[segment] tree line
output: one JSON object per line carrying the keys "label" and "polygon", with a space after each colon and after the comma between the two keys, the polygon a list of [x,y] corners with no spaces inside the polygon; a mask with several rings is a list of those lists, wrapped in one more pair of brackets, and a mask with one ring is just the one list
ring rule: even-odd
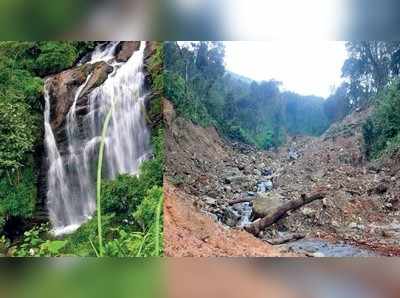
{"label": "tree line", "polygon": [[[343,65],[342,70],[343,83],[335,89],[327,99],[315,96],[303,96],[293,92],[280,92],[280,83],[274,80],[257,82],[227,71],[224,66],[224,45],[220,42],[199,42],[185,43],[169,42],[165,43],[165,93],[174,103],[179,114],[202,126],[215,125],[222,134],[229,138],[255,145],[261,148],[272,148],[283,144],[289,135],[321,135],[331,123],[339,121],[352,112],[373,105],[381,107],[376,110],[386,110],[372,116],[364,129],[366,153],[372,156],[386,147],[386,141],[398,134],[397,125],[382,124],[381,117],[389,117],[388,112],[397,102],[396,84],[400,69],[400,42],[366,41],[346,42],[348,56]],[[384,108],[383,102],[390,108]],[[383,128],[391,126],[389,130]]]}

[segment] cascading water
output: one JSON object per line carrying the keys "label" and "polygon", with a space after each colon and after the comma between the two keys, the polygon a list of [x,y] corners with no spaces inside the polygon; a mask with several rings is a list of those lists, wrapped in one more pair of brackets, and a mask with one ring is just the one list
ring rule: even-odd
{"label": "cascading water", "polygon": [[122,173],[137,174],[140,163],[151,155],[149,132],[146,126],[144,115],[144,102],[145,96],[143,92],[144,76],[143,71],[143,57],[145,42],[141,42],[139,50],[135,52],[127,62],[119,63],[113,58],[117,42],[113,42],[105,46],[98,46],[92,55],[90,63],[104,61],[115,68],[105,82],[90,93],[88,101],[89,108],[88,113],[81,117],[76,117],[81,94],[91,77],[91,74],[78,89],[74,97],[73,103],[67,115],[65,123],[65,129],[67,137],[67,153],[60,154],[55,137],[50,124],[50,101],[48,81],[45,85],[45,141],[49,166],[47,202],[50,219],[53,226],[53,234],[58,235],[72,232],[91,217],[95,210],[95,175],[97,164],[99,143],[101,139],[101,131],[105,117],[109,110],[113,109],[112,116],[108,129],[105,146],[105,176],[111,179]]}

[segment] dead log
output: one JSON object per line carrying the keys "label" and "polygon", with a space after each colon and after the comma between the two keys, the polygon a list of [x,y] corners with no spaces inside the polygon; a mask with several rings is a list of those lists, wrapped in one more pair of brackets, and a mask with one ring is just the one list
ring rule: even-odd
{"label": "dead log", "polygon": [[255,195],[254,197],[250,197],[234,199],[228,202],[230,203],[227,204],[231,205],[234,205],[240,203],[249,202],[253,201],[256,197]]}
{"label": "dead log", "polygon": [[294,233],[280,238],[272,239],[265,239],[265,241],[272,245],[278,245],[301,239],[305,237],[305,235],[300,233]]}
{"label": "dead log", "polygon": [[297,209],[316,200],[322,199],[326,196],[326,192],[320,191],[308,196],[304,194],[301,195],[301,198],[292,200],[277,207],[264,217],[255,221],[249,225],[244,228],[247,232],[251,233],[256,236],[267,227],[271,225],[281,219],[287,216],[288,211],[296,210]]}

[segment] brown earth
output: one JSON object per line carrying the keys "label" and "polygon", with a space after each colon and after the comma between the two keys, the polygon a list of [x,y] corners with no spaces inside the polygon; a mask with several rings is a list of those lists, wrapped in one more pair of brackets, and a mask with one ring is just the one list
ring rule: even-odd
{"label": "brown earth", "polygon": [[[200,232],[204,220],[194,221],[193,217],[208,218],[214,225],[223,227],[224,231],[244,232],[237,228],[231,229],[226,225],[232,226],[230,201],[248,197],[250,192],[257,193],[257,182],[266,178],[263,172],[267,169],[272,172],[273,192],[288,200],[295,199],[316,189],[323,188],[328,190],[326,198],[312,203],[292,213],[264,231],[260,238],[265,240],[277,238],[281,233],[302,233],[309,239],[323,239],[333,243],[341,242],[370,249],[382,255],[400,255],[400,196],[399,154],[387,157],[378,162],[369,162],[364,157],[362,139],[362,125],[371,110],[357,111],[333,126],[321,137],[296,137],[288,140],[287,145],[276,151],[261,151],[246,145],[229,142],[220,137],[214,128],[203,128],[175,115],[172,104],[166,100],[164,107],[164,117],[166,125],[166,149],[167,161],[165,178],[168,182],[167,198],[172,197],[172,210],[179,209],[179,214],[185,214],[185,208],[190,208],[190,216],[181,216],[179,222],[175,223],[174,228],[178,229],[181,224],[186,232],[178,236],[166,226],[166,249],[172,255],[197,255],[189,246],[173,246],[173,242],[182,237],[182,243],[195,232],[199,245],[203,236]],[[240,235],[239,250],[230,251],[227,245],[223,251],[202,243],[209,249],[207,255],[229,254],[253,254],[243,249],[254,244],[245,243],[251,239]],[[299,157],[291,160],[288,155],[289,149],[294,149]],[[271,251],[271,246],[264,242],[266,247]]]}
{"label": "brown earth", "polygon": [[165,181],[164,186],[164,245],[165,249],[164,254],[169,257],[199,257],[222,256],[268,256],[272,257],[283,256],[290,256],[290,254],[282,254],[276,249],[244,231],[235,229],[229,229],[214,221],[208,216],[202,213],[194,203],[197,200],[189,195]]}

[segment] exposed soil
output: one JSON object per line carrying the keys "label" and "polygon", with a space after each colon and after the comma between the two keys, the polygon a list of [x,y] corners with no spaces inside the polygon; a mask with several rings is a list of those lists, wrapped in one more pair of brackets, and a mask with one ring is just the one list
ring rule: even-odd
{"label": "exposed soil", "polygon": [[270,245],[266,245],[263,241],[244,231],[237,229],[230,229],[214,221],[208,216],[202,213],[195,204],[196,199],[187,194],[165,181],[164,186],[164,244],[165,248],[164,252],[165,256],[174,257],[199,257],[222,256],[288,256],[291,254],[283,254]]}
{"label": "exposed soil", "polygon": [[[182,242],[194,232],[201,241],[200,232],[205,221],[214,225],[216,233],[218,229],[240,235],[232,245],[224,241],[226,245],[221,251],[214,245],[208,245],[208,255],[253,255],[252,251],[246,249],[255,245],[246,242],[255,237],[242,230],[243,224],[247,224],[256,219],[255,215],[264,213],[254,208],[268,208],[269,200],[274,204],[283,203],[322,188],[327,190],[326,197],[289,213],[287,217],[267,228],[258,236],[267,249],[266,254],[276,251],[302,253],[313,256],[325,256],[318,248],[322,241],[330,244],[324,248],[337,245],[331,250],[336,252],[345,247],[365,249],[365,255],[400,255],[400,176],[399,172],[400,164],[399,154],[384,158],[379,162],[369,162],[364,158],[361,132],[362,124],[370,112],[366,110],[353,113],[339,123],[335,124],[321,137],[295,137],[289,140],[285,146],[276,151],[261,151],[246,145],[228,142],[220,137],[214,128],[202,128],[175,115],[172,105],[167,101],[164,105],[164,115],[166,122],[166,150],[167,157],[166,180],[171,184],[166,191],[167,197],[172,197],[172,211],[176,206],[178,214],[185,214],[186,209],[190,210],[190,216],[182,216],[175,222],[174,229],[181,227],[185,231]],[[316,247],[308,252],[291,248],[287,245],[272,246],[265,242],[295,233],[303,233],[308,246],[315,239]],[[166,224],[165,229],[166,250],[172,255],[197,255],[196,251],[182,245],[174,247],[176,241],[168,238],[179,238]],[[228,204],[233,200],[240,199],[255,201],[250,203]],[[203,219],[196,221],[194,213]],[[229,250],[240,245],[238,250]]]}

